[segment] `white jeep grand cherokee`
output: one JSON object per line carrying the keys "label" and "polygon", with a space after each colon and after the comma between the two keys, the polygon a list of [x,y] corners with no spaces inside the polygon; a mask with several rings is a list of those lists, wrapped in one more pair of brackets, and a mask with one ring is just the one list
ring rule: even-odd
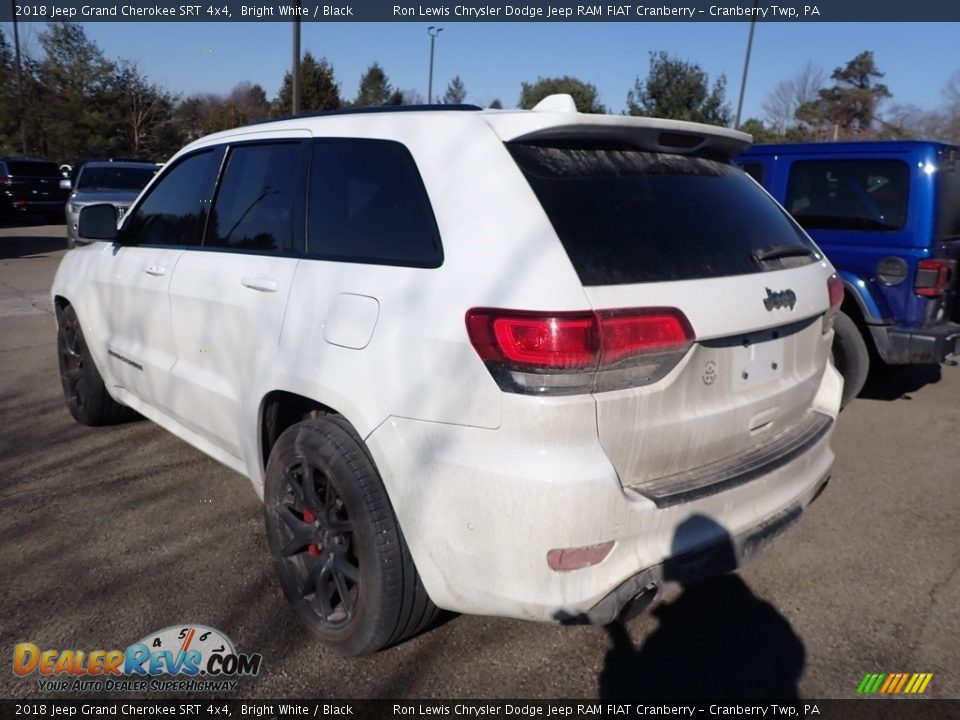
{"label": "white jeep grand cherokee", "polygon": [[483,111],[466,108],[332,113],[272,122],[207,136],[182,149],[143,191],[117,229],[113,205],[87,206],[80,219],[80,235],[99,242],[66,253],[53,285],[63,386],[71,413],[82,424],[107,424],[135,410],[250,479],[264,503],[269,546],[283,589],[305,624],[337,653],[362,654],[398,642],[430,624],[438,609],[540,620],[607,623],[672,581],[684,582],[737,565],[792,521],[826,484],[833,461],[829,442],[843,383],[829,361],[833,321],[843,290],[820,251],[772,198],[728,160],[748,147],[749,135],[685,122],[575,113],[568,98],[552,97],[532,111]]}

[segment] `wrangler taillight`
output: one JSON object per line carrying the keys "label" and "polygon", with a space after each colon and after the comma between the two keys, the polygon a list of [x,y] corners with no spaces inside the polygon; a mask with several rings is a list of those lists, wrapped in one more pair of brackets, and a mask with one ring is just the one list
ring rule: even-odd
{"label": "wrangler taillight", "polygon": [[830,275],[827,281],[827,286],[829,307],[822,319],[822,333],[826,333],[833,329],[833,324],[834,318],[839,311],[844,299],[844,287],[842,279],[835,273]]}
{"label": "wrangler taillight", "polygon": [[844,299],[844,287],[843,282],[834,272],[828,279],[827,284],[830,310],[834,312],[839,311]]}
{"label": "wrangler taillight", "polygon": [[9,186],[13,184],[13,178],[12,178],[8,176],[3,176],[1,177],[0,178],[0,185],[4,185]]}
{"label": "wrangler taillight", "polygon": [[943,294],[949,284],[951,271],[951,264],[949,260],[939,259],[926,259],[918,262],[915,283],[915,294],[926,297],[938,297]]}
{"label": "wrangler taillight", "polygon": [[482,308],[467,311],[466,324],[470,341],[501,387],[508,391],[535,394],[570,394],[602,391],[647,384],[661,379],[683,357],[695,337],[687,318],[679,310],[672,308],[651,308],[574,312],[535,312]]}

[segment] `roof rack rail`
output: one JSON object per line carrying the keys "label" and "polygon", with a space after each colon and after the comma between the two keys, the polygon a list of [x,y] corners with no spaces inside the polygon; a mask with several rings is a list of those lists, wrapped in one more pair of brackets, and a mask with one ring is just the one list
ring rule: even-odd
{"label": "roof rack rail", "polygon": [[418,104],[413,105],[379,106],[371,107],[345,108],[333,110],[313,111],[286,116],[266,119],[245,124],[244,126],[256,125],[287,120],[341,115],[416,112],[423,111],[480,111],[484,108],[470,104]]}

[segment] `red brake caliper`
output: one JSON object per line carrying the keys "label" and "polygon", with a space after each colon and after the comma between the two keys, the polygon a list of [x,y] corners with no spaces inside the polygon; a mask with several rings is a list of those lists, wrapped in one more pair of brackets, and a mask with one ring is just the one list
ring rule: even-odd
{"label": "red brake caliper", "polygon": [[[315,557],[320,555],[322,548],[316,543],[312,543],[308,545],[308,552],[310,555]],[[312,523],[316,520],[316,516],[311,511],[304,509],[303,512],[303,520],[307,523]]]}

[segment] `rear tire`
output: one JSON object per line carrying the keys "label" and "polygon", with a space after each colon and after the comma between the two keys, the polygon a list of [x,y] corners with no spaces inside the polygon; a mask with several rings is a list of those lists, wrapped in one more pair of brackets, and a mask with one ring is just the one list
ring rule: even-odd
{"label": "rear tire", "polygon": [[835,334],[832,349],[833,363],[844,379],[844,386],[841,401],[841,409],[847,406],[862,390],[870,370],[870,354],[863,336],[855,322],[843,312],[838,312],[834,318],[834,328]]}
{"label": "rear tire", "polygon": [[340,655],[364,655],[399,642],[427,628],[439,612],[426,593],[399,528],[387,494],[375,466],[354,430],[339,415],[307,420],[288,428],[275,443],[267,465],[264,493],[264,507],[268,545],[283,591],[304,625],[328,647]]}
{"label": "rear tire", "polygon": [[68,409],[77,422],[90,426],[98,426],[122,423],[136,418],[137,414],[131,409],[115,401],[109,394],[88,350],[76,312],[72,306],[68,305],[60,312],[58,332],[58,356],[62,384]]}

